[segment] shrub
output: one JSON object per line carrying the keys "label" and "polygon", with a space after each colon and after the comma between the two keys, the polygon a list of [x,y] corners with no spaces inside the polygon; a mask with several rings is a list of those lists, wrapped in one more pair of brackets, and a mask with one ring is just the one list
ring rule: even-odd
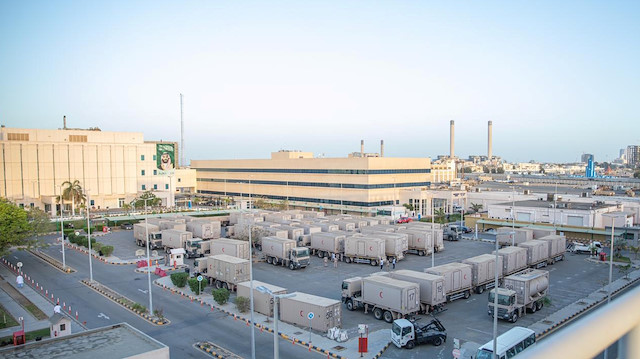
{"label": "shrub", "polygon": [[228,301],[230,294],[230,293],[227,289],[223,288],[219,289],[214,289],[212,292],[213,297],[216,302],[220,305],[226,304]]}
{"label": "shrub", "polygon": [[192,292],[193,292],[197,295],[199,295],[201,290],[203,286],[207,286],[206,285],[205,283],[199,283],[196,278],[190,278],[188,281],[189,286]]}
{"label": "shrub", "polygon": [[188,277],[188,274],[184,272],[179,272],[181,273],[172,273],[170,276],[172,283],[176,286],[180,288],[182,288],[186,285]]}
{"label": "shrub", "polygon": [[[94,233],[96,231],[96,227],[94,226],[92,226],[90,227],[91,233]],[[88,227],[85,226],[81,228],[84,230],[87,234],[88,232]]]}
{"label": "shrub", "polygon": [[131,308],[134,310],[136,310],[143,313],[147,312],[147,308],[145,306],[138,303],[135,303],[131,305]]}
{"label": "shrub", "polygon": [[113,253],[114,249],[114,247],[109,245],[103,245],[101,248],[101,250],[103,254],[103,256],[108,257]]}
{"label": "shrub", "polygon": [[159,319],[164,319],[163,310],[162,308],[158,309],[155,309],[153,314]]}
{"label": "shrub", "polygon": [[102,249],[103,245],[102,243],[98,242],[92,244],[92,249],[96,251],[97,252],[98,252]]}
{"label": "shrub", "polygon": [[[95,226],[95,230],[98,232],[102,232],[103,231],[103,227],[106,225],[100,224],[99,224]],[[92,231],[93,233],[93,230]]]}
{"label": "shrub", "polygon": [[241,296],[239,296],[235,298],[235,300],[236,308],[240,311],[238,312],[244,313],[248,312],[250,309],[250,298],[245,297]]}

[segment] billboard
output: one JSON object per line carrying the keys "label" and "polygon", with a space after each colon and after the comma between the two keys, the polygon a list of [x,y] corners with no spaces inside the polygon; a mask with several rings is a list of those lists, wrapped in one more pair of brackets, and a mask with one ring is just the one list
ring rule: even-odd
{"label": "billboard", "polygon": [[173,174],[175,167],[175,145],[171,144],[158,143],[156,146],[156,155],[157,167],[159,171],[159,174],[164,175]]}

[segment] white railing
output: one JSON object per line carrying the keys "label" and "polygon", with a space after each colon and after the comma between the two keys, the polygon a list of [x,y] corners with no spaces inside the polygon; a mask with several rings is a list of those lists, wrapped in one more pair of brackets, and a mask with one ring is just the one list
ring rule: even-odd
{"label": "white railing", "polygon": [[610,303],[604,305],[595,311],[580,319],[538,343],[534,348],[519,355],[517,359],[536,358],[550,359],[555,358],[590,359],[595,357],[618,340],[618,349],[617,358],[640,358],[640,287],[637,287]]}

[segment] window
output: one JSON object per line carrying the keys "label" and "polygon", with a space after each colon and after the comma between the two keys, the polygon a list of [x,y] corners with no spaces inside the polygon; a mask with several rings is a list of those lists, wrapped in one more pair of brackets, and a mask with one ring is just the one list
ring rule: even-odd
{"label": "window", "polygon": [[142,186],[142,190],[146,190],[146,185],[143,184]]}
{"label": "window", "polygon": [[153,155],[153,161],[156,161],[157,159],[156,155]]}
{"label": "window", "polygon": [[8,140],[11,141],[29,141],[29,134],[19,133],[8,133]]}
{"label": "window", "polygon": [[145,160],[145,156],[143,155],[141,155],[141,161],[144,161]]}
{"label": "window", "polygon": [[154,184],[153,186],[154,190],[157,190],[157,184]]}
{"label": "window", "polygon": [[85,135],[69,135],[69,142],[87,142],[87,136]]}
{"label": "window", "polygon": [[165,184],[165,189],[169,190],[167,189],[169,189],[169,185],[167,184]]}
{"label": "window", "polygon": [[145,176],[145,170],[141,170],[141,175],[144,176]]}
{"label": "window", "polygon": [[153,175],[157,175],[157,171],[155,168],[153,171]]}
{"label": "window", "polygon": [[94,206],[95,205],[95,201],[93,200],[94,199],[90,200],[90,206]]}
{"label": "window", "polygon": [[178,178],[178,182],[181,182],[181,178]]}
{"label": "window", "polygon": [[60,324],[60,331],[64,331],[66,328],[66,324]]}
{"label": "window", "polygon": [[123,207],[125,202],[125,198],[118,198],[118,207],[121,208]]}

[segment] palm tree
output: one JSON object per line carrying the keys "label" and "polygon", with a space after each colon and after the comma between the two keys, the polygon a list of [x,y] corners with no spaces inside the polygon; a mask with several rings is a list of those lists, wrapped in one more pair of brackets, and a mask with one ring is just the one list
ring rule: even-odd
{"label": "palm tree", "polygon": [[75,203],[81,204],[87,199],[80,184],[79,180],[74,180],[73,182],[69,181],[65,181],[62,185],[64,188],[62,194],[63,199],[72,201],[72,215],[76,216],[75,215]]}
{"label": "palm tree", "polygon": [[477,204],[471,203],[471,209],[474,213],[478,213],[478,212],[482,211],[483,205],[481,204]]}
{"label": "palm tree", "polygon": [[445,212],[443,208],[439,208],[434,211],[434,215],[437,217],[436,222],[441,223],[445,222],[444,221]]}

